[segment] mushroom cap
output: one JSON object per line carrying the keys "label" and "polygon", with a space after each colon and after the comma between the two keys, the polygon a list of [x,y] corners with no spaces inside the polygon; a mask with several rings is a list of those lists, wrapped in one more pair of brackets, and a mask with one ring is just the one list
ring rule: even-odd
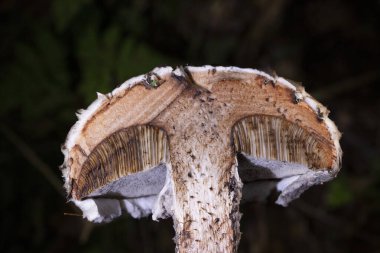
{"label": "mushroom cap", "polygon": [[[319,184],[334,178],[340,169],[342,152],[339,144],[340,134],[335,125],[328,117],[328,110],[300,87],[295,86],[284,78],[271,76],[258,70],[233,67],[223,67],[203,66],[172,69],[171,67],[156,68],[147,74],[130,79],[106,95],[98,93],[98,98],[85,110],[77,111],[78,120],[71,129],[61,150],[65,156],[62,168],[65,186],[69,196],[83,211],[88,219],[98,221],[110,220],[120,215],[124,208],[135,217],[144,216],[158,208],[157,201],[162,201],[162,196],[169,193],[172,182],[167,178],[170,171],[170,161],[169,152],[166,142],[174,130],[165,125],[165,121],[160,121],[159,117],[189,86],[210,93],[209,99],[217,99],[227,105],[231,105],[226,124],[231,128],[231,141],[238,156],[239,165],[243,168],[239,171],[246,181],[265,178],[261,171],[272,174],[270,179],[277,179],[276,183],[271,182],[260,189],[273,185],[281,193],[276,203],[285,205],[312,185]],[[143,199],[132,197],[119,206],[110,199],[95,198],[106,194],[127,194],[113,191],[121,185],[132,184],[139,181],[128,181],[131,176],[143,183],[145,176],[156,178],[158,197],[141,192]],[[139,147],[144,143],[146,152],[135,149],[131,159],[140,158],[154,148],[156,155],[149,154],[149,162],[141,162],[136,165],[127,164],[128,158],[119,154],[122,150],[133,148],[132,143],[139,143]],[[106,157],[110,153],[119,155],[118,173],[110,175],[106,170],[99,174],[99,168],[117,166]],[[257,148],[270,142],[271,149],[258,150]],[[128,144],[122,147],[116,146],[117,138]],[[255,185],[246,195],[259,192]],[[276,135],[270,134],[270,127],[277,129]],[[158,127],[151,126],[151,122],[157,122]],[[280,146],[287,155],[279,153]],[[114,149],[107,153],[111,143]],[[112,183],[106,190],[100,189]],[[305,153],[300,148],[311,150]],[[87,185],[89,179],[92,183],[91,187]],[[124,181],[116,182],[121,177]],[[166,216],[159,213],[157,217]]]}

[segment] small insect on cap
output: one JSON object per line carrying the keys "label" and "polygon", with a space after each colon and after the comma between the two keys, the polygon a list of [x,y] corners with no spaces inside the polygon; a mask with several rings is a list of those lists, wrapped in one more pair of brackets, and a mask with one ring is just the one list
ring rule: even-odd
{"label": "small insect on cap", "polygon": [[[80,111],[77,122],[70,131],[62,150],[65,156],[63,173],[69,198],[81,208],[85,217],[93,221],[109,221],[127,211],[134,217],[142,217],[153,213],[153,219],[171,216],[184,220],[188,211],[205,202],[221,202],[226,208],[240,202],[239,192],[243,181],[243,201],[262,200],[273,191],[278,191],[277,204],[286,205],[311,186],[325,182],[335,177],[340,168],[342,154],[339,143],[340,134],[335,125],[327,116],[327,110],[302,89],[296,87],[282,78],[275,78],[257,70],[232,67],[220,67],[204,66],[173,69],[169,67],[155,69],[147,74],[130,79],[107,95],[101,95],[85,110]],[[217,214],[223,210],[215,209],[211,213]],[[231,198],[231,192],[235,192],[235,198]]]}

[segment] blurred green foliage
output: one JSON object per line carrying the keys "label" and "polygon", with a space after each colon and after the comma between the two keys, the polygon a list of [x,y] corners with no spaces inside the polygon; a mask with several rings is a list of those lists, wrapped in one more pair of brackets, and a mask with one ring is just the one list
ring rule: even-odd
{"label": "blurred green foliage", "polygon": [[17,43],[14,48],[14,59],[6,67],[5,74],[1,80],[3,92],[2,93],[2,103],[1,112],[6,113],[11,110],[17,108],[23,109],[21,112],[24,117],[41,117],[50,111],[54,111],[68,101],[69,93],[70,78],[65,57],[65,49],[60,41],[51,33],[40,29],[37,29],[32,32],[36,35],[31,43]]}
{"label": "blurred green foliage", "polygon": [[63,31],[68,27],[75,17],[80,11],[84,9],[85,6],[91,3],[91,0],[56,0],[52,2],[51,7],[52,17],[54,20],[55,25],[58,31]]}
{"label": "blurred green foliage", "polygon": [[[54,112],[59,112],[59,115],[54,115],[58,121],[63,122],[69,120],[68,114],[72,112],[75,101],[82,101],[79,106],[87,105],[96,98],[96,92],[106,93],[129,78],[148,71],[156,66],[165,65],[172,65],[178,62],[170,57],[165,56],[138,39],[133,32],[137,27],[127,27],[115,20],[104,25],[104,19],[109,17],[101,17],[103,7],[90,0],[70,1],[57,0],[51,2],[49,18],[54,23],[49,25],[38,18],[34,20],[30,18],[27,33],[33,36],[26,41],[14,41],[12,59],[3,66],[3,73],[0,77],[0,81],[2,85],[0,115],[5,115],[12,111],[18,111],[24,119],[34,119],[48,115]],[[122,15],[127,8],[123,8],[113,15]]]}
{"label": "blurred green foliage", "polygon": [[349,185],[344,177],[343,176],[338,178],[332,182],[328,185],[329,190],[326,196],[327,198],[327,204],[331,207],[336,208],[351,202],[353,198],[351,188],[350,190]]}

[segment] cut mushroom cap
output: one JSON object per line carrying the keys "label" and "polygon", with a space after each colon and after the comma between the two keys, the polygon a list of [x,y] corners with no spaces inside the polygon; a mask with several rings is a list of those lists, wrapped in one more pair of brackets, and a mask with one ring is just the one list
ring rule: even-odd
{"label": "cut mushroom cap", "polygon": [[[217,249],[205,244],[197,235],[200,231],[207,232],[206,224],[220,224],[219,230],[231,236],[231,240],[238,242],[240,237],[238,205],[240,201],[241,179],[244,183],[243,200],[262,199],[275,189],[280,193],[277,203],[285,206],[312,185],[319,184],[334,178],[340,168],[342,154],[339,143],[340,134],[335,125],[327,116],[328,110],[302,89],[281,78],[273,77],[257,70],[232,67],[219,67],[205,66],[173,69],[169,67],[155,69],[150,73],[130,79],[107,95],[98,94],[98,98],[85,110],[79,112],[78,121],[70,131],[62,150],[65,156],[63,171],[66,188],[70,198],[81,208],[85,217],[93,221],[109,221],[127,211],[134,217],[141,217],[153,213],[153,219],[172,216],[175,222],[177,249],[185,247],[210,250]],[[237,243],[224,242],[218,248],[236,250]]]}

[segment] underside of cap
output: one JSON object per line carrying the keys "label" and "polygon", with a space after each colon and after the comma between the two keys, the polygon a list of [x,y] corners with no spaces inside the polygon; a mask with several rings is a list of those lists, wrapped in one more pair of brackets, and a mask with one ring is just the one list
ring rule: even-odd
{"label": "underside of cap", "polygon": [[[72,127],[62,148],[65,158],[62,166],[66,189],[70,198],[81,208],[86,218],[95,222],[109,221],[126,211],[136,218],[153,214],[154,218],[167,217],[171,215],[174,190],[172,181],[170,157],[173,151],[168,148],[171,136],[182,130],[171,124],[166,115],[173,112],[173,103],[183,99],[185,89],[193,89],[208,94],[202,103],[205,110],[209,111],[209,121],[231,128],[231,144],[238,155],[239,174],[245,185],[243,189],[243,200],[260,200],[274,190],[280,193],[277,203],[285,206],[312,185],[320,184],[335,177],[340,168],[342,154],[339,143],[340,134],[335,125],[328,117],[328,110],[302,89],[279,77],[273,77],[257,70],[232,67],[221,67],[203,66],[172,69],[171,67],[157,68],[145,75],[130,79],[107,95],[98,94],[98,99],[91,104],[88,109],[79,111],[78,122]],[[177,117],[186,114],[175,110]],[[196,91],[193,99],[199,99]],[[222,108],[213,108],[215,103]],[[215,115],[217,110],[221,115]]]}
{"label": "underside of cap", "polygon": [[71,194],[76,200],[90,195],[96,190],[113,182],[129,175],[151,169],[159,164],[168,162],[169,158],[167,139],[165,132],[159,128],[147,125],[142,126],[137,126],[119,130],[106,138],[94,148],[82,165],[81,172],[77,179],[73,180]]}
{"label": "underside of cap", "polygon": [[330,180],[335,176],[336,172],[333,168],[333,160],[329,141],[289,121],[282,117],[276,117],[264,115],[255,115],[243,119],[235,124],[232,131],[235,149],[240,154],[238,157],[239,167],[239,174],[247,186],[244,190],[243,195],[244,201],[263,200],[273,191],[277,191],[280,193],[276,203],[285,206],[294,199],[298,198],[304,191],[314,185],[323,183]]}

